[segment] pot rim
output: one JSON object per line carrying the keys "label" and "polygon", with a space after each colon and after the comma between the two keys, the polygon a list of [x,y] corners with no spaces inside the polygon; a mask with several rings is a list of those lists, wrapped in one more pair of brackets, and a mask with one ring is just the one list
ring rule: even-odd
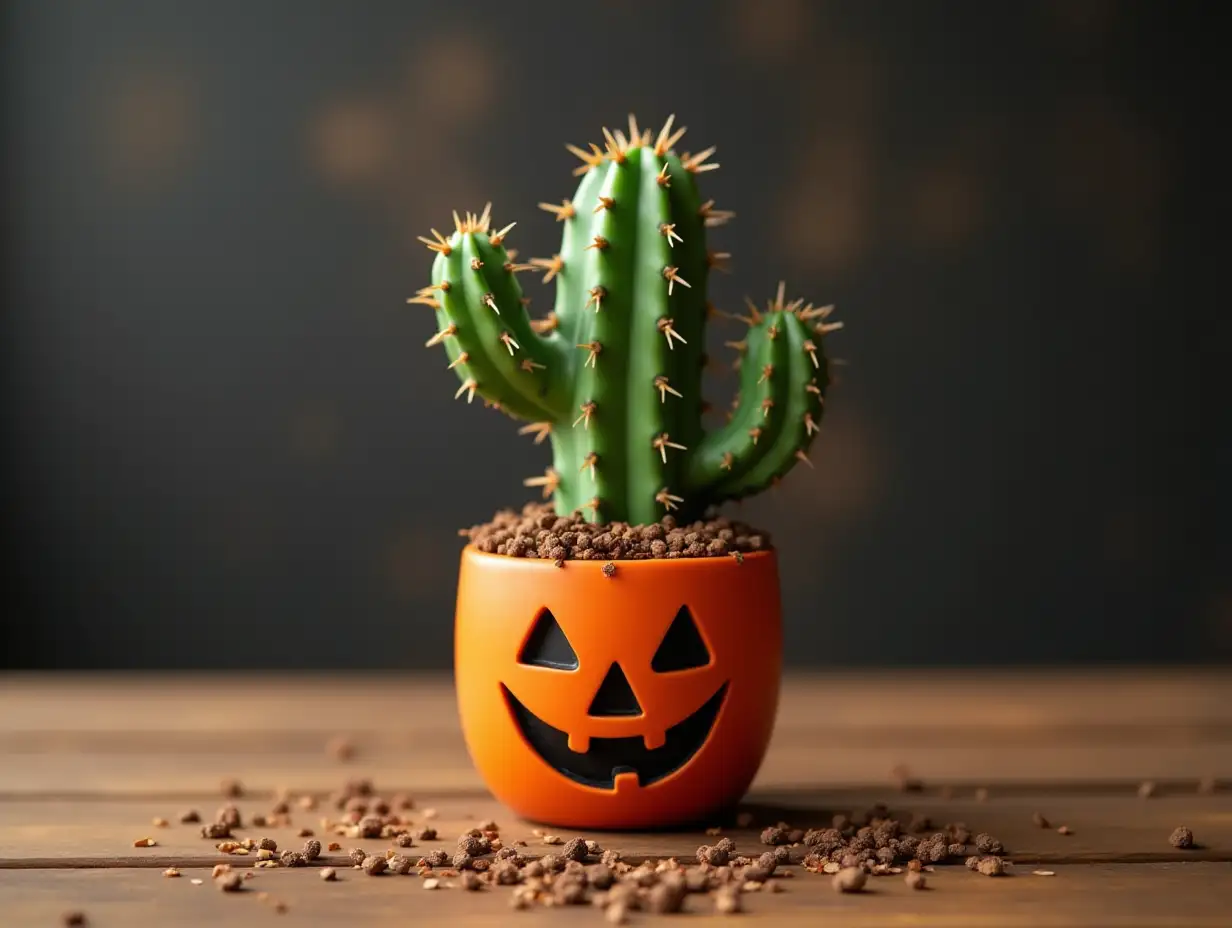
{"label": "pot rim", "polygon": [[[565,560],[562,568],[556,568],[556,562],[550,559],[534,557],[513,557],[509,555],[483,552],[468,542],[462,549],[461,556],[482,562],[504,565],[514,569],[555,571],[560,569],[601,571],[605,563],[615,564],[618,572],[678,569],[682,570],[729,569],[740,564],[731,555],[719,556],[668,558],[595,560]],[[761,551],[744,553],[743,560],[757,562],[776,559],[776,549],[771,548]]]}

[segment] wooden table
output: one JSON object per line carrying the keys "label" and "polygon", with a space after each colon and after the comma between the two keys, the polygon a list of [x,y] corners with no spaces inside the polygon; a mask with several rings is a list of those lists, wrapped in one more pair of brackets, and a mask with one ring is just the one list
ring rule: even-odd
{"label": "wooden table", "polygon": [[[992,833],[1008,846],[1012,876],[993,880],[958,866],[936,866],[927,892],[911,892],[900,875],[872,878],[865,894],[839,895],[826,877],[793,865],[777,889],[744,895],[747,918],[820,926],[1232,925],[1232,673],[1221,671],[1096,671],[1049,673],[864,671],[788,678],[773,746],[745,807],[755,818],[751,828],[723,827],[741,852],[761,852],[756,829],[783,819],[806,827],[875,803]],[[221,854],[178,816],[189,806],[212,819],[224,778],[242,782],[244,816],[268,812],[279,789],[291,792],[293,826],[240,831],[241,835],[269,834],[283,847],[298,847],[297,828],[312,827],[321,839],[383,852],[388,841],[335,838],[319,831],[327,806],[304,812],[297,797],[323,798],[349,778],[372,778],[379,794],[411,793],[417,822],[431,815],[444,840],[408,852],[453,847],[456,836],[482,819],[496,819],[506,840],[525,838],[530,853],[547,853],[531,824],[515,820],[488,796],[466,758],[448,677],[316,674],[295,676],[10,676],[0,679],[0,926],[56,925],[66,911],[81,910],[91,926],[210,925],[241,917],[248,924],[358,925],[605,924],[599,910],[555,907],[512,912],[507,889],[424,891],[419,876],[370,878],[333,853],[341,881],[324,883],[314,869],[258,869],[242,894],[213,891],[209,869],[218,862],[251,868],[251,860]],[[718,839],[695,833],[590,835],[630,857],[692,857],[698,845]],[[689,897],[690,925],[719,921],[707,897]],[[1178,824],[1192,828],[1201,848],[1178,851],[1167,840]],[[924,788],[902,792],[890,773],[905,764]],[[340,736],[357,749],[344,761],[326,746]],[[1035,811],[1072,834],[1033,825]],[[1156,796],[1139,798],[1139,784],[1154,780]],[[155,847],[133,848],[135,838],[156,838]],[[162,877],[168,866],[183,872],[179,880]],[[270,900],[284,900],[289,910],[279,915]],[[637,913],[633,924],[660,918]]]}

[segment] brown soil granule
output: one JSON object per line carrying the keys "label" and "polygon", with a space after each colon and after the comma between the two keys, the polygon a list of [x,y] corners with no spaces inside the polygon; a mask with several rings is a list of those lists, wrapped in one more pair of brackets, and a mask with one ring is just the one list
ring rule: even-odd
{"label": "brown soil granule", "polygon": [[368,855],[362,848],[354,848],[349,851],[347,855],[354,865],[358,866],[361,865]]}
{"label": "brown soil granule", "polygon": [[990,855],[996,855],[1004,853],[1004,848],[1001,842],[988,834],[978,834],[975,841],[976,848],[981,854]]}
{"label": "brown soil granule", "polygon": [[979,860],[976,868],[978,872],[986,876],[993,877],[1004,875],[1004,864],[1001,858],[997,856],[990,856]]}
{"label": "brown soil granule", "polygon": [[835,874],[832,880],[832,886],[837,892],[850,893],[860,892],[864,887],[867,880],[867,873],[861,867],[845,867]]}
{"label": "brown soil granule", "polygon": [[404,875],[409,874],[414,865],[411,859],[399,854],[395,854],[387,859],[387,864],[388,868],[393,874]]}
{"label": "brown soil granule", "polygon": [[179,818],[180,823],[185,824],[190,824],[199,823],[201,819],[198,811],[189,809],[182,812]]}
{"label": "brown soil granule", "polygon": [[85,914],[81,912],[70,912],[63,915],[62,921],[65,926],[84,926],[87,922]]}
{"label": "brown soil granule", "polygon": [[231,828],[224,823],[213,823],[202,827],[201,832],[202,838],[209,839],[222,839],[231,837]]}
{"label": "brown soil granule", "polygon": [[[760,842],[767,845],[782,845],[787,843],[789,830],[781,826],[772,826],[766,828],[760,833]],[[806,843],[808,843],[808,837],[806,834]]]}
{"label": "brown soil granule", "polygon": [[373,855],[365,858],[361,865],[362,869],[370,876],[377,876],[385,873],[388,867],[387,861],[384,857]]}
{"label": "brown soil granule", "polygon": [[519,512],[510,509],[497,512],[491,521],[474,526],[461,532],[478,550],[489,553],[557,561],[582,560],[616,561],[670,558],[724,557],[772,549],[768,533],[724,517],[681,524],[669,513],[658,523],[635,525],[619,522],[595,524],[585,522],[579,514],[559,518],[550,504],[531,502]]}
{"label": "brown soil granule", "polygon": [[324,881],[336,881],[337,877],[336,870],[332,867],[325,867],[320,872],[320,878]]}
{"label": "brown soil granule", "polygon": [[306,842],[303,847],[301,853],[304,858],[309,861],[316,860],[320,855],[322,851],[322,846],[320,841],[314,839]]}
{"label": "brown soil granule", "polygon": [[414,839],[422,841],[432,841],[437,840],[437,832],[435,828],[429,827],[423,827],[414,833]]}
{"label": "brown soil granule", "polygon": [[243,887],[243,877],[238,873],[233,872],[224,874],[215,880],[215,884],[220,891],[227,892],[239,892]]}
{"label": "brown soil granule", "polygon": [[905,878],[906,885],[913,890],[924,890],[927,884],[927,880],[923,873],[916,871],[909,871]]}
{"label": "brown soil granule", "polygon": [[1170,837],[1169,841],[1172,846],[1179,849],[1189,849],[1194,847],[1194,837],[1192,832],[1189,828],[1181,826],[1174,830]]}

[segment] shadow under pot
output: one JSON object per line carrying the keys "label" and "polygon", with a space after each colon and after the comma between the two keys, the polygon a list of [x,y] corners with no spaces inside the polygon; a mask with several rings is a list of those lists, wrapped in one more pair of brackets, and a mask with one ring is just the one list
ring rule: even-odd
{"label": "shadow under pot", "polygon": [[455,675],[462,725],[469,754],[494,796],[524,819],[563,827],[623,830],[662,827],[706,821],[741,800],[765,756],[778,704],[782,647],[781,610],[776,558],[772,550],[733,558],[616,561],[609,577],[600,561],[568,561],[558,568],[552,561],[485,554],[469,546],[462,553],[455,630]]}

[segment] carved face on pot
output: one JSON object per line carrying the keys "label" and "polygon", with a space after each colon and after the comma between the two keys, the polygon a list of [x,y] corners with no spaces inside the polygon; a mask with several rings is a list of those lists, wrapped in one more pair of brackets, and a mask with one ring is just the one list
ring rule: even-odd
{"label": "carved face on pot", "polygon": [[745,558],[742,564],[726,559],[619,562],[614,577],[605,577],[598,562],[571,562],[559,570],[551,563],[468,551],[464,555],[458,607],[456,669],[464,729],[471,754],[493,793],[525,817],[561,825],[621,828],[667,824],[706,814],[739,798],[755,774],[767,743],[777,701],[781,640],[776,572],[772,553]]}

